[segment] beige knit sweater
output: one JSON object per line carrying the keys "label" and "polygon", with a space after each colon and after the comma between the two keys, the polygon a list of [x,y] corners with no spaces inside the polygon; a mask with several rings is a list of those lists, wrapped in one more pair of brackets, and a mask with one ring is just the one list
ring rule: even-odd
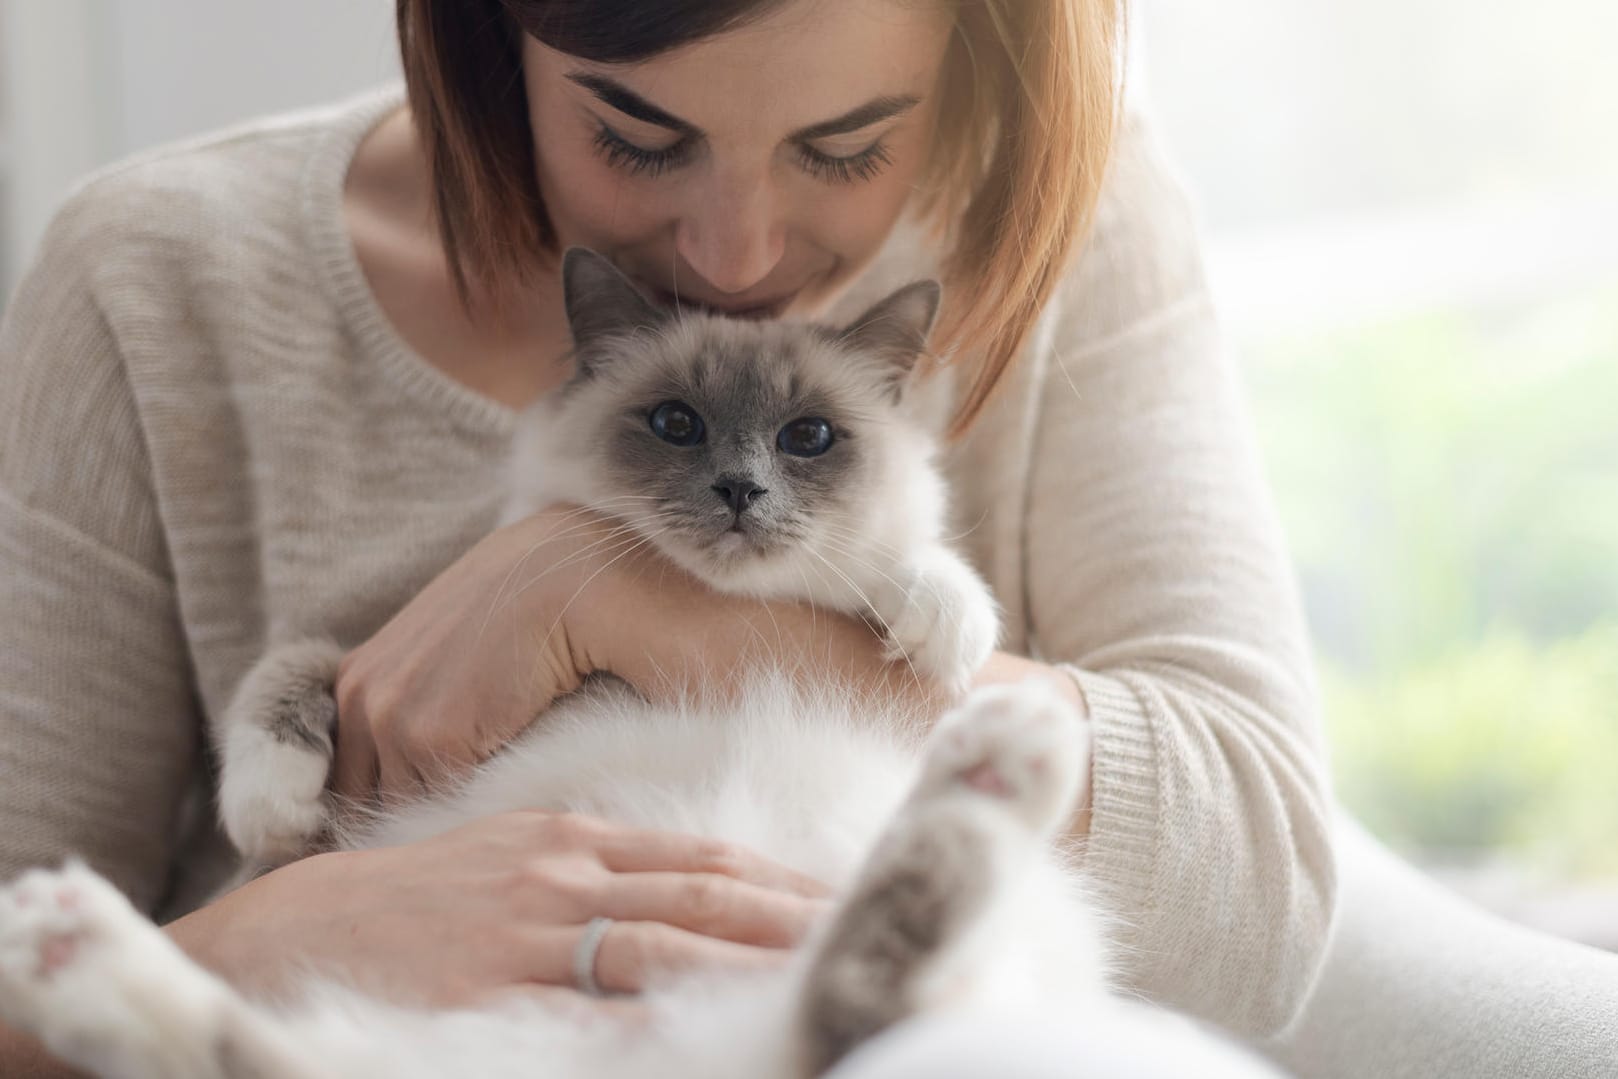
{"label": "beige knit sweater", "polygon": [[[0,328],[0,876],[77,850],[151,912],[182,912],[216,880],[225,852],[211,826],[204,717],[219,711],[269,635],[320,631],[357,644],[492,525],[512,412],[452,381],[403,345],[371,297],[345,232],[340,189],[358,140],[400,97],[396,88],[333,108],[267,121],[118,165],[84,185],[58,216]],[[1124,134],[1095,233],[994,407],[949,460],[966,545],[1008,612],[1007,648],[1073,665],[1095,722],[1094,816],[1087,861],[1121,921],[1126,981],[1146,993],[1252,1035],[1276,1029],[1299,1008],[1325,949],[1334,885],[1315,694],[1294,586],[1231,368],[1218,342],[1187,204],[1148,139],[1132,124]],[[930,272],[899,235],[849,304],[890,283]]]}

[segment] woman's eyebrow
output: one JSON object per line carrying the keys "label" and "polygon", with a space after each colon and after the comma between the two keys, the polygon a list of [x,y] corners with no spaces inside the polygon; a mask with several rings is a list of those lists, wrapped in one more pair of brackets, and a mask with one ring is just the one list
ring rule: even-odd
{"label": "woman's eyebrow", "polygon": [[567,79],[589,91],[605,104],[637,120],[665,128],[687,137],[700,138],[704,134],[698,127],[663,110],[621,84],[607,77],[583,72],[566,74]]}
{"label": "woman's eyebrow", "polygon": [[878,97],[835,118],[804,127],[792,133],[790,137],[793,141],[811,141],[856,131],[905,112],[919,104],[920,98],[908,95]]}
{"label": "woman's eyebrow", "polygon": [[[639,121],[663,127],[684,137],[695,139],[704,138],[704,133],[699,127],[660,108],[613,79],[592,73],[576,72],[565,75],[567,79],[582,87],[608,106]],[[909,110],[919,103],[920,98],[908,95],[878,97],[837,117],[800,128],[788,137],[794,141],[810,141],[856,131]]]}

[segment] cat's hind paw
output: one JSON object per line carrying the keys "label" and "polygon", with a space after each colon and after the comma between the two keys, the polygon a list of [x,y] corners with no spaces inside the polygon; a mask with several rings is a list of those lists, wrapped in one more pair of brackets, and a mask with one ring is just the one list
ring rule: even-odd
{"label": "cat's hind paw", "polygon": [[[71,862],[59,871],[32,870],[0,890],[0,1013],[7,1021],[31,1033],[67,1059],[110,1074],[145,1074],[133,1066],[135,1058],[152,1037],[148,1022],[160,1009],[159,997],[196,1001],[209,992],[222,992],[210,977],[192,965],[156,927],[139,915],[116,888],[80,863]],[[130,1068],[105,1068],[100,1062],[128,1057]]]}
{"label": "cat's hind paw", "polygon": [[113,885],[76,861],[58,870],[32,870],[0,890],[0,1018],[40,1039],[61,1060],[105,1079],[211,1079],[225,1075],[302,1076],[316,1074],[308,1069],[256,1068],[258,1063],[292,1059],[268,1055],[280,1050],[226,984],[191,960],[163,931],[139,914]]}
{"label": "cat's hind paw", "polygon": [[77,878],[89,872],[73,864],[61,872],[29,871],[0,891],[0,1016],[25,1029],[37,1030],[57,980],[95,935],[94,916],[87,921]]}
{"label": "cat's hind paw", "polygon": [[918,797],[966,793],[1006,806],[1026,827],[1039,834],[1051,834],[1067,823],[1088,775],[1090,735],[1075,709],[1053,686],[1032,678],[1019,684],[989,686],[974,692],[960,707],[940,721],[924,760]]}

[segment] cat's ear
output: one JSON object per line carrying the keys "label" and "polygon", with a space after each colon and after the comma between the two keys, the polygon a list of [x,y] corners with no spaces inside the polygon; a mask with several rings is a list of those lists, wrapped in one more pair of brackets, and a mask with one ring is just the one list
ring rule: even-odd
{"label": "cat's ear", "polygon": [[595,347],[603,338],[613,335],[621,336],[645,328],[657,328],[668,317],[646,300],[629,279],[606,258],[586,248],[570,247],[562,258],[562,279],[565,308],[581,373],[590,373],[592,363],[603,359],[603,352]]}
{"label": "cat's ear", "polygon": [[941,286],[935,280],[923,280],[906,285],[875,304],[841,331],[838,337],[839,342],[886,367],[896,389],[903,383],[926,348],[928,336],[938,312],[941,299]]}

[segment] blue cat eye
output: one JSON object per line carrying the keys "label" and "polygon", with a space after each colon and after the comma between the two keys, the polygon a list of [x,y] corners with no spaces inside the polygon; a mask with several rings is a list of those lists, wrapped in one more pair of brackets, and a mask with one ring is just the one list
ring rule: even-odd
{"label": "blue cat eye", "polygon": [[657,406],[648,417],[651,430],[664,440],[678,446],[692,446],[701,442],[706,434],[704,424],[699,414],[681,401],[668,401]]}
{"label": "blue cat eye", "polygon": [[831,426],[825,419],[809,417],[793,420],[781,429],[777,438],[778,447],[788,454],[801,457],[815,457],[828,451],[834,440]]}

